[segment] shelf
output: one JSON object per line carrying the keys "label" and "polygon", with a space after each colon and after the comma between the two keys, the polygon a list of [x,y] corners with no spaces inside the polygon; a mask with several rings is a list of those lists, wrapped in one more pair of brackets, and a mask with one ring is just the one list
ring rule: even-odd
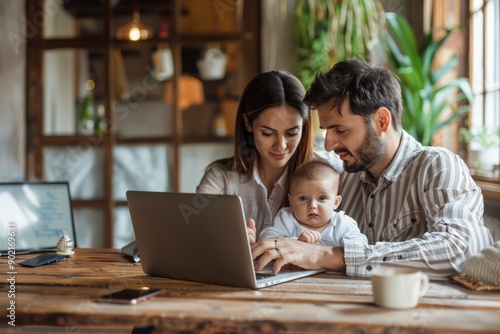
{"label": "shelf", "polygon": [[490,183],[482,181],[476,181],[477,185],[480,187],[484,198],[496,200],[500,200],[500,185],[497,183]]}
{"label": "shelf", "polygon": [[[118,0],[112,9],[113,15],[118,16],[120,15],[129,16],[132,11],[137,9],[142,13],[159,13],[165,16],[171,15],[172,9],[171,1],[159,0]],[[64,8],[76,18],[91,18],[102,14],[103,10],[103,0],[72,0],[70,1],[65,1]],[[185,8],[181,8],[181,15],[188,15],[189,11]]]}
{"label": "shelf", "polygon": [[179,144],[191,144],[210,143],[230,143],[234,141],[234,137],[230,136],[220,136],[210,135],[208,136],[186,136],[181,140]]}
{"label": "shelf", "polygon": [[204,35],[199,34],[197,35],[180,33],[173,41],[178,42],[182,42],[183,45],[206,43],[217,42],[215,43],[232,42],[241,42],[244,37],[244,34],[238,33],[214,34],[202,34]]}
{"label": "shelf", "polygon": [[43,49],[66,48],[107,48],[109,45],[108,39],[103,36],[101,37],[84,37],[70,38],[58,39],[54,38],[46,39],[29,39],[27,43],[32,47],[38,47]]}
{"label": "shelf", "polygon": [[133,145],[148,144],[188,144],[213,143],[230,143],[234,141],[234,137],[230,136],[223,136],[207,135],[205,136],[185,136],[181,138],[176,141],[174,137],[133,137],[125,138],[123,137],[117,138],[116,144],[120,145],[121,144]]}
{"label": "shelf", "polygon": [[[164,38],[155,37],[145,40],[133,41],[118,39],[111,39],[116,47],[127,48],[141,48],[147,46],[156,46],[163,43],[168,44],[178,43],[188,46],[210,43],[242,42],[243,34],[236,33],[234,34],[209,34],[201,35],[181,34],[176,37]],[[34,47],[40,47],[44,49],[63,48],[104,48],[109,47],[110,39],[103,35],[98,37],[86,37],[66,38],[60,39],[56,38],[38,39],[27,40],[29,44]]]}
{"label": "shelf", "polygon": [[115,47],[120,48],[137,48],[152,47],[156,47],[160,44],[171,44],[172,40],[169,38],[164,38],[154,37],[146,40],[130,41],[131,40],[117,39],[113,39],[113,40]]}
{"label": "shelf", "polygon": [[174,140],[171,136],[157,137],[159,136],[155,137],[117,137],[116,144],[140,145],[143,144],[172,144]]}
{"label": "shelf", "polygon": [[92,144],[94,146],[101,146],[104,144],[110,144],[110,136],[102,134],[94,134],[92,135],[72,135],[42,136],[40,139],[40,144],[50,146],[55,146],[80,145],[88,143]]}
{"label": "shelf", "polygon": [[115,201],[114,205],[117,206],[123,207],[124,206],[128,206],[128,202],[125,200],[117,200],[119,201]]}
{"label": "shelf", "polygon": [[494,178],[492,174],[491,177],[471,174],[476,183],[481,189],[484,198],[496,200],[500,200],[500,181],[498,178]]}
{"label": "shelf", "polygon": [[[72,199],[73,207],[78,208],[89,208],[87,207],[96,208],[101,208],[107,203],[103,200],[98,200],[94,199],[90,200],[76,199]],[[115,206],[128,206],[128,204],[126,200],[117,200],[113,202]]]}
{"label": "shelf", "polygon": [[153,37],[146,40],[132,41],[120,39],[113,39],[114,43],[116,47],[126,47],[131,48],[149,46],[156,46],[163,43],[168,44],[180,44],[189,46],[210,43],[241,42],[245,38],[251,38],[248,34],[234,33],[212,34],[195,35],[191,34],[183,34],[181,33],[176,36],[172,36],[168,38]]}
{"label": "shelf", "polygon": [[[200,158],[200,165],[221,152],[227,152],[234,142],[234,136],[216,136],[211,129],[215,117],[226,109],[229,100],[235,103],[243,91],[245,83],[260,72],[260,1],[225,1],[232,9],[222,21],[218,16],[212,0],[110,0],[30,1],[25,2],[27,26],[41,27],[27,36],[26,71],[28,85],[26,89],[26,127],[30,129],[26,145],[26,174],[28,179],[42,180],[58,177],[50,167],[52,156],[70,148],[99,151],[97,159],[88,159],[88,183],[99,182],[100,194],[85,199],[73,198],[74,208],[87,208],[100,213],[96,226],[102,225],[103,247],[113,247],[115,226],[122,226],[123,217],[115,214],[115,208],[128,206],[126,200],[113,198],[122,189],[118,175],[131,179],[142,177],[142,170],[128,164],[149,165],[159,170],[150,176],[172,191],[181,191],[192,180],[182,176],[184,159]],[[199,70],[196,65],[205,50],[218,44],[228,57],[225,78],[203,82],[204,102],[184,110],[179,103],[181,74],[190,74],[199,78]],[[94,79],[94,99],[105,107],[105,119],[109,120],[106,134],[76,134],[77,102],[89,95],[84,84],[89,78]],[[152,69],[158,67],[152,53],[162,44],[168,44],[172,52],[173,74],[168,81],[176,87],[178,95],[166,102],[166,83],[152,79]],[[142,23],[155,30],[153,38],[133,42],[116,38],[116,30],[131,20],[135,9],[140,11]],[[158,151],[161,155],[141,156],[144,151],[140,145],[147,147],[152,152]],[[166,24],[169,32],[168,38],[159,34]],[[129,98],[118,103],[123,94],[128,92]],[[126,172],[122,176],[117,168],[118,163]],[[54,49],[58,51],[86,51],[82,52],[46,52]],[[69,183],[73,182],[73,173],[68,173]],[[65,15],[49,15],[62,10]],[[204,144],[214,144],[209,150]],[[56,130],[45,133],[47,128]],[[151,181],[143,187],[150,187]],[[114,154],[119,151],[125,154]]]}
{"label": "shelf", "polygon": [[87,200],[77,199],[73,199],[72,201],[73,207],[78,208],[102,208],[105,204],[106,203],[104,199],[101,200],[97,199]]}

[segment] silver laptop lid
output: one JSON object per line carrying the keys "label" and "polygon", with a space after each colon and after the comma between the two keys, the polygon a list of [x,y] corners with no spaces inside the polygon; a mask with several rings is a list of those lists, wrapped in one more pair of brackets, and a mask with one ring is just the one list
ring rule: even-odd
{"label": "silver laptop lid", "polygon": [[15,251],[16,254],[32,252],[39,252],[56,250],[58,241],[64,232],[72,239],[76,246],[76,240],[71,199],[69,189],[69,184],[65,182],[14,182],[10,183],[0,183],[0,255],[7,255]]}
{"label": "silver laptop lid", "polygon": [[145,273],[154,276],[257,289],[251,252],[246,231],[246,224],[240,197],[232,195],[220,195],[127,191],[127,198],[138,249],[140,255],[142,268]]}

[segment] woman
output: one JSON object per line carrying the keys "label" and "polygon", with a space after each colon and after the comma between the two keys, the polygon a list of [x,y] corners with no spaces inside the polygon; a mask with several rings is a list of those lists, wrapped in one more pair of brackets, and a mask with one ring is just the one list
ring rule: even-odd
{"label": "woman", "polygon": [[300,81],[290,73],[283,71],[271,71],[256,75],[246,87],[241,98],[236,117],[234,155],[230,158],[218,160],[209,165],[197,189],[198,193],[225,194],[238,194],[242,199],[245,215],[249,222],[252,244],[263,228],[272,224],[272,220],[279,210],[286,204],[289,179],[293,171],[301,164],[313,158],[313,142],[310,112],[303,102],[305,91]]}

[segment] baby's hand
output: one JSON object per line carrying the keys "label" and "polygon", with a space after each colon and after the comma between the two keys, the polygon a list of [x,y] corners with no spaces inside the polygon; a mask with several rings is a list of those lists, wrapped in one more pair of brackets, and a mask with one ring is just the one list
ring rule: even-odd
{"label": "baby's hand", "polygon": [[321,240],[321,233],[317,231],[313,230],[306,230],[299,236],[298,240],[301,241],[309,243],[315,243]]}

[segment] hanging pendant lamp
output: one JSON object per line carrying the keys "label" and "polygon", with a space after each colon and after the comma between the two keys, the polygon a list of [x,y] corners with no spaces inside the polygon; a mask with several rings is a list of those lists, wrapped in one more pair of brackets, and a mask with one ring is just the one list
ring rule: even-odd
{"label": "hanging pendant lamp", "polygon": [[149,27],[140,23],[140,14],[138,10],[133,10],[133,17],[131,21],[118,29],[117,34],[117,38],[122,39],[128,39],[132,41],[144,40],[153,37],[153,30]]}

